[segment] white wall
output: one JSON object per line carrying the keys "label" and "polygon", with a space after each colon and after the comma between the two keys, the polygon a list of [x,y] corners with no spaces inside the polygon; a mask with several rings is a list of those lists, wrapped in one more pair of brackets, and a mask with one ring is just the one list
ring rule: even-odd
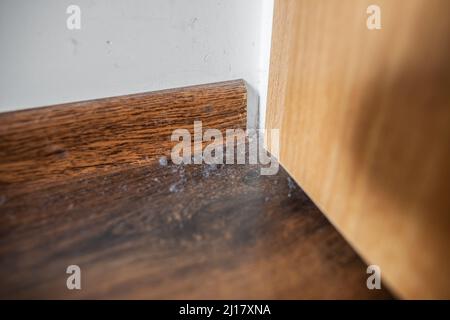
{"label": "white wall", "polygon": [[[265,97],[267,85],[268,58],[273,0],[69,0],[0,0],[0,112],[53,104],[140,92],[240,78],[245,79],[254,90],[256,94],[250,97],[250,118],[257,118],[257,94]],[[71,3],[81,7],[81,30],[68,30],[66,26],[66,9]],[[266,104],[262,103],[262,114]]]}

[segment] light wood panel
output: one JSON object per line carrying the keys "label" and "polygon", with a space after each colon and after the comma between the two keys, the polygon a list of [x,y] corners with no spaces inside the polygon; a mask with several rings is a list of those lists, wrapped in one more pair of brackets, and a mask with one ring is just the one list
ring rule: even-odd
{"label": "light wood panel", "polygon": [[[450,298],[450,100],[449,96],[450,80],[449,46],[450,40],[449,10],[450,2],[446,0],[409,0],[387,1],[344,0],[340,1],[313,0],[276,1],[275,8],[266,128],[280,128],[280,161],[308,194],[366,260],[381,267],[382,277],[402,298]],[[367,8],[372,3],[381,7],[382,30],[368,30],[366,26]]]}

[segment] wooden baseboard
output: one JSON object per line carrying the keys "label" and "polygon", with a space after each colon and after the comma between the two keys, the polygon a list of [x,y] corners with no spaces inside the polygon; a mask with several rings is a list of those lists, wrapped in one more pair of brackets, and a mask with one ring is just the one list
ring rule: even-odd
{"label": "wooden baseboard", "polygon": [[109,171],[132,165],[150,162],[169,153],[171,144],[170,137],[175,128],[184,128],[192,131],[194,120],[201,120],[204,128],[216,128],[221,130],[246,127],[246,87],[243,80],[223,82],[145,93],[78,102],[0,114],[0,187],[13,183],[54,181],[105,170]]}

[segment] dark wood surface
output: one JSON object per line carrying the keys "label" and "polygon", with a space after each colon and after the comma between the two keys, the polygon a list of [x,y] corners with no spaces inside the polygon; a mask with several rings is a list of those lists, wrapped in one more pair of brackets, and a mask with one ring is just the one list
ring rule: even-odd
{"label": "dark wood surface", "polygon": [[[0,298],[202,298],[207,299],[228,298],[391,298],[386,290],[368,290],[366,286],[366,265],[282,168],[275,176],[260,176],[258,165],[226,165],[214,167],[207,165],[169,165],[152,164],[107,174],[77,179],[30,191],[26,189],[19,195],[15,189],[10,198],[8,189],[2,189],[0,224]],[[66,267],[72,264],[79,265],[82,273],[82,290],[69,291],[66,287]]]}

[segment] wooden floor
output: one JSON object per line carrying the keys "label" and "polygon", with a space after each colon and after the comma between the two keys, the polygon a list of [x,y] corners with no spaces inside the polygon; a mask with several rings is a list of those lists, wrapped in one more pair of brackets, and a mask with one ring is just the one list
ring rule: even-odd
{"label": "wooden floor", "polygon": [[[328,298],[393,298],[387,290],[368,290],[366,286],[366,265],[282,168],[275,176],[261,176],[259,165],[174,165],[170,163],[166,165],[156,163],[122,170],[118,172],[77,177],[38,188],[34,185],[3,186],[0,193],[0,298],[141,298],[174,299],[261,298],[265,299]],[[69,291],[66,287],[66,267],[73,264],[81,266],[82,289]]]}

